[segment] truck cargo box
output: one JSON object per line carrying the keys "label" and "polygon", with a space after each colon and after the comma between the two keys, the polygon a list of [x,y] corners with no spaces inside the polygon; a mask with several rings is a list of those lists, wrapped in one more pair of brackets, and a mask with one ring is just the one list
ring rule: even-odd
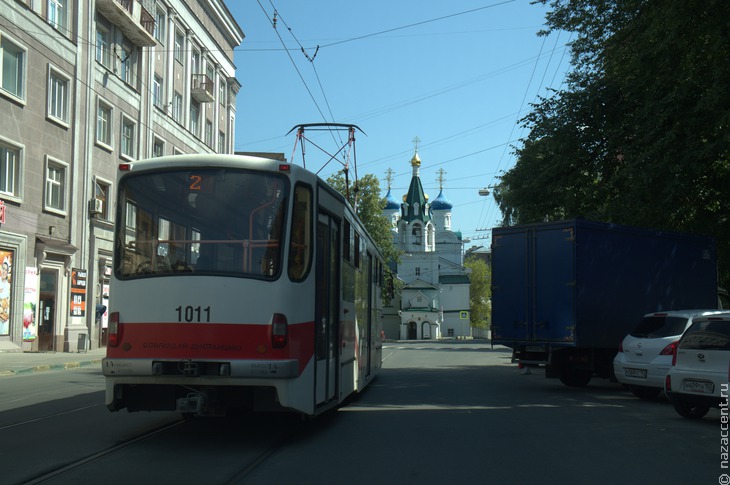
{"label": "truck cargo box", "polygon": [[711,238],[588,221],[578,219],[563,221],[492,229],[492,342],[513,347],[555,349],[562,347],[617,349],[620,342],[632,329],[644,314],[657,311],[717,307],[717,291],[716,243]]}

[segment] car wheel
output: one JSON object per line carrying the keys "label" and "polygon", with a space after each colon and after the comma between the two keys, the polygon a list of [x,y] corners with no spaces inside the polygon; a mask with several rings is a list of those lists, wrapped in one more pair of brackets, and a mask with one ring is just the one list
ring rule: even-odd
{"label": "car wheel", "polygon": [[629,386],[632,393],[637,397],[644,400],[649,400],[653,399],[661,393],[662,389],[658,388],[645,387],[641,386]]}
{"label": "car wheel", "polygon": [[678,398],[674,397],[672,403],[677,413],[681,416],[688,419],[702,419],[709,411],[709,406],[699,405],[688,402]]}

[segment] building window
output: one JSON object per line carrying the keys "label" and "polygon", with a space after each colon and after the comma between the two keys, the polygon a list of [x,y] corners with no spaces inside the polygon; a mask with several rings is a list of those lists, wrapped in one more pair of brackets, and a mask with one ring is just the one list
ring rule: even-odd
{"label": "building window", "polygon": [[416,276],[420,276],[421,274],[421,269],[420,267],[416,267],[415,270],[415,274]]}
{"label": "building window", "polygon": [[67,22],[66,18],[67,16],[66,0],[48,0],[48,23],[56,29],[64,33],[65,33]]}
{"label": "building window", "polygon": [[96,61],[103,65],[108,69],[112,69],[111,44],[111,29],[99,22],[97,22],[96,27],[97,32],[96,37]]}
{"label": "building window", "polygon": [[185,40],[183,32],[179,30],[176,30],[175,36],[174,53],[174,57],[177,62],[183,63],[183,48]]}
{"label": "building window", "polygon": [[0,67],[0,72],[2,76],[2,92],[6,93],[16,98],[23,100],[25,95],[24,87],[26,76],[25,74],[27,53],[25,49],[12,41],[4,34],[0,33],[0,52],[2,55],[2,64]]}
{"label": "building window", "polygon": [[190,111],[190,130],[195,137],[200,137],[200,123],[199,125],[200,117],[200,108],[199,103],[191,100]]}
{"label": "building window", "polygon": [[199,74],[201,71],[201,55],[199,50],[193,47],[191,57],[190,74]]}
{"label": "building window", "polygon": [[121,141],[121,155],[132,159],[136,158],[135,155],[136,142],[135,144],[136,126],[133,120],[125,117],[122,118]]}
{"label": "building window", "polygon": [[218,153],[227,153],[226,146],[226,138],[225,133],[221,132],[219,132],[218,143]]}
{"label": "building window", "polygon": [[164,108],[163,80],[161,77],[155,74],[153,81],[153,105],[159,108]]}
{"label": "building window", "polygon": [[0,139],[0,194],[17,197],[21,196],[18,191],[20,186],[19,182],[21,154],[21,148],[10,144]]}
{"label": "building window", "polygon": [[182,96],[179,92],[175,92],[173,98],[172,112],[172,116],[174,120],[180,123],[182,120]]}
{"label": "building window", "polygon": [[110,220],[110,210],[109,206],[111,190],[111,184],[103,180],[97,178],[94,183],[95,189],[95,199],[101,201],[101,211],[99,214],[99,218],[106,220]]}
{"label": "building window", "polygon": [[97,129],[96,138],[97,142],[110,147],[112,146],[112,107],[100,101],[98,102],[97,117]]}
{"label": "building window", "polygon": [[152,155],[154,157],[159,157],[164,156],[164,140],[163,140],[159,138],[155,137],[153,142]]}
{"label": "building window", "polygon": [[206,120],[205,137],[205,141],[206,145],[212,148],[213,146],[213,125],[212,121],[208,120]]}
{"label": "building window", "polygon": [[422,235],[422,229],[420,225],[418,224],[414,224],[412,228],[412,235],[413,237],[412,244],[420,245],[423,242],[421,241]]}
{"label": "building window", "polygon": [[69,89],[70,79],[54,69],[49,67],[48,92],[48,116],[65,124],[68,124]]}
{"label": "building window", "polygon": [[134,87],[136,83],[137,53],[137,48],[129,43],[125,41],[121,47],[121,77],[122,81],[129,85]]}
{"label": "building window", "polygon": [[165,35],[166,15],[165,10],[161,8],[157,8],[156,11],[154,34],[155,39],[161,44],[164,45],[165,43]]}
{"label": "building window", "polygon": [[219,102],[221,106],[225,106],[226,102],[226,95],[227,91],[225,82],[221,79],[219,83],[219,91],[218,96],[219,98]]}
{"label": "building window", "polygon": [[46,166],[46,177],[44,209],[62,212],[66,211],[65,201],[66,197],[66,183],[67,165],[59,161],[47,157]]}

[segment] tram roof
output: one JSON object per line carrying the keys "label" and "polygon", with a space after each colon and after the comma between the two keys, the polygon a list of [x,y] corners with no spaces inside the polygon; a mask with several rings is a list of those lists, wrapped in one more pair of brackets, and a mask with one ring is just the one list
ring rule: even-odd
{"label": "tram roof", "polygon": [[245,155],[217,154],[184,154],[144,159],[125,164],[119,164],[129,166],[125,169],[133,173],[137,169],[153,170],[156,169],[169,168],[173,166],[180,167],[203,167],[207,166],[212,167],[222,167],[255,168],[276,171],[280,170],[281,165],[288,165],[292,171],[306,170],[300,166],[278,160],[260,157]]}

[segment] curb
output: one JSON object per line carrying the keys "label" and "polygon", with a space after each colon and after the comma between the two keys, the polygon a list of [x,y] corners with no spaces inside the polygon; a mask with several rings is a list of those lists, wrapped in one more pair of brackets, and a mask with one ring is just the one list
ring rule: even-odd
{"label": "curb", "polygon": [[29,374],[34,372],[55,371],[77,369],[83,367],[87,367],[95,365],[101,365],[101,359],[95,359],[89,361],[69,362],[58,364],[43,364],[15,370],[0,371],[0,377],[9,376]]}

